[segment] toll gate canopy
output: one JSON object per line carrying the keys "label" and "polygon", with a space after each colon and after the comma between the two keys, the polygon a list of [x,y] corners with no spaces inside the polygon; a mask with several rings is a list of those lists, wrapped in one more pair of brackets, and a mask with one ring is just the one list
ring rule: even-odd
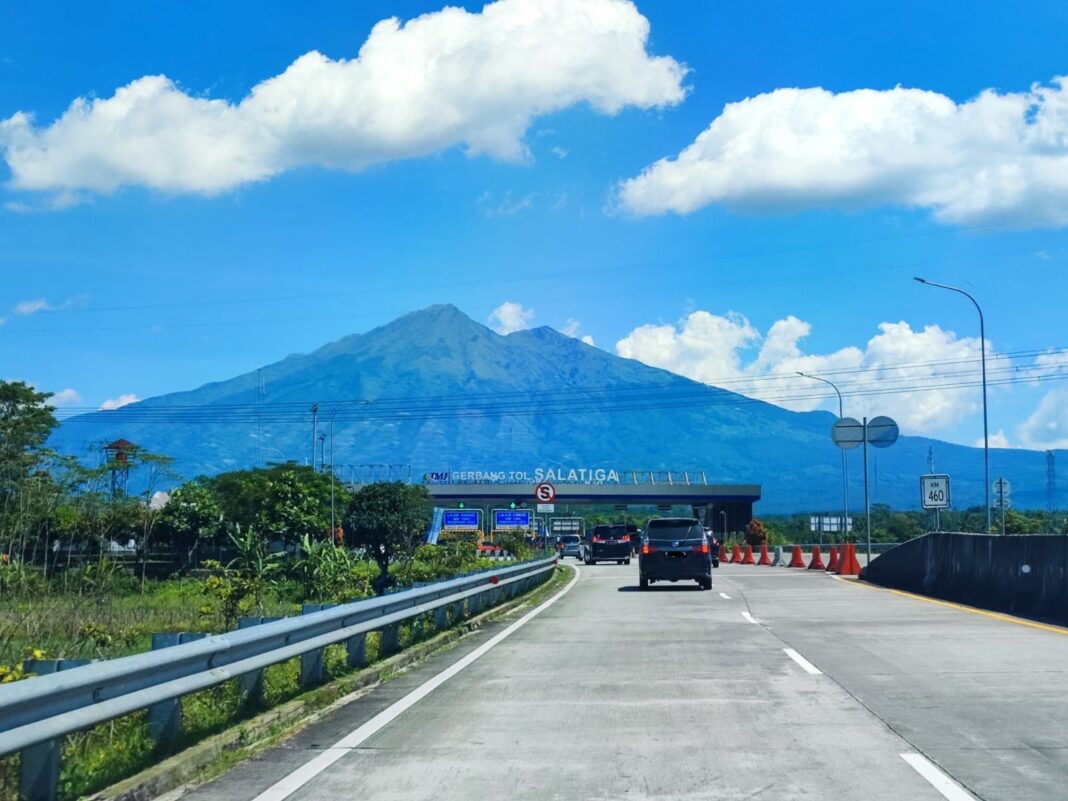
{"label": "toll gate canopy", "polygon": [[[753,506],[761,497],[761,486],[757,484],[719,484],[706,482],[702,474],[640,471],[612,472],[619,478],[616,482],[585,482],[549,481],[555,489],[555,514],[564,514],[568,504],[585,505],[594,504],[621,507],[654,505],[663,509],[681,505],[689,506],[694,516],[715,531],[741,531],[753,518]],[[542,480],[513,482],[457,480],[428,479],[423,482],[437,507],[454,508],[460,505],[507,508],[514,503],[517,508],[535,508],[538,502],[535,497],[535,488]],[[358,491],[362,485],[349,485],[353,491]],[[450,474],[427,474],[444,477]]]}

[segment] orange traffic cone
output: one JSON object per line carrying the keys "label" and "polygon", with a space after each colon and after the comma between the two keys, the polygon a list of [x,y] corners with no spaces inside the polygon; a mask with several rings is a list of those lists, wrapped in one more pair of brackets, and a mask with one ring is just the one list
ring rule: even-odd
{"label": "orange traffic cone", "polygon": [[826,570],[825,565],[823,562],[819,545],[813,545],[811,561],[808,566],[808,570]]}
{"label": "orange traffic cone", "polygon": [[752,547],[750,544],[746,544],[744,553],[741,564],[755,564]]}
{"label": "orange traffic cone", "polygon": [[732,549],[730,561],[732,563],[740,563],[742,560],[742,556],[740,548],[738,544],[735,544]]}
{"label": "orange traffic cone", "polygon": [[725,563],[729,561],[727,551],[725,545],[721,543],[719,547],[719,551],[718,556],[720,562]]}
{"label": "orange traffic cone", "polygon": [[835,546],[831,546],[830,551],[830,557],[825,571],[832,572],[836,571],[840,558],[839,551]]}
{"label": "orange traffic cone", "polygon": [[805,568],[801,546],[795,545],[792,551],[792,557],[788,567],[793,568]]}
{"label": "orange traffic cone", "polygon": [[860,566],[856,556],[856,548],[855,544],[850,543],[845,545],[845,551],[835,572],[839,575],[855,576],[860,574]]}
{"label": "orange traffic cone", "polygon": [[759,559],[756,564],[767,566],[771,565],[770,555],[766,543],[762,543],[761,546]]}

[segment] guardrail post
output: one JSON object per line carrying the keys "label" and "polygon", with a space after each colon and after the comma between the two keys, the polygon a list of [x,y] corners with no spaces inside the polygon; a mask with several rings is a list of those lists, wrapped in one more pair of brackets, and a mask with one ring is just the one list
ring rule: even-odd
{"label": "guardrail post", "polygon": [[[150,738],[157,747],[162,743],[171,742],[178,738],[181,727],[181,697],[156,703],[148,708],[148,722]],[[180,633],[153,633],[151,650],[158,650],[201,639],[207,636],[204,632],[184,632]]]}
{"label": "guardrail post", "polygon": [[[249,706],[262,706],[264,689],[263,678],[263,669],[243,674],[237,678],[239,691],[244,697],[244,705]],[[251,616],[243,616],[238,619],[238,630],[243,629],[282,619],[281,617]]]}
{"label": "guardrail post", "polygon": [[[49,740],[22,750],[19,755],[19,801],[54,801],[58,798],[61,750],[61,740]],[[75,660],[43,659],[41,660],[25,660],[22,667],[26,671],[41,676],[87,664],[92,660]]]}
{"label": "guardrail post", "polygon": [[379,657],[389,655],[399,650],[400,642],[400,628],[398,624],[392,624],[382,629],[379,650]]}
{"label": "guardrail post", "polygon": [[472,618],[476,616],[480,613],[482,604],[482,593],[470,596],[467,600],[468,610],[468,617]]}
{"label": "guardrail post", "polygon": [[360,668],[365,666],[366,662],[366,634],[360,634],[351,638],[346,641],[347,656],[347,663],[350,668]]}
{"label": "guardrail post", "polygon": [[[301,654],[300,686],[305,687],[313,686],[322,683],[324,676],[324,648],[320,648]],[[335,606],[334,604],[306,603],[302,605],[301,614],[309,614],[321,611]]]}
{"label": "guardrail post", "polygon": [[61,748],[59,740],[49,740],[42,743],[25,749],[20,752],[18,801],[54,801],[58,798]]}
{"label": "guardrail post", "polygon": [[434,617],[433,619],[435,628],[440,631],[445,630],[449,624],[449,614],[451,605],[443,605],[436,608],[433,613]]}

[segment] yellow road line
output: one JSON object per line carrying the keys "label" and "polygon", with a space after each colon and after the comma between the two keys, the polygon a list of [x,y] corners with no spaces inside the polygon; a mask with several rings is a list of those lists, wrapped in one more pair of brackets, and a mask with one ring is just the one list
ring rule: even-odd
{"label": "yellow road line", "polygon": [[1036,622],[1005,614],[990,611],[962,604],[940,600],[909,592],[875,585],[855,580],[846,580],[836,576],[835,578],[845,584],[893,594],[950,609],[972,613],[996,620],[1041,630],[1061,635],[1068,636],[1068,628],[1054,625]]}

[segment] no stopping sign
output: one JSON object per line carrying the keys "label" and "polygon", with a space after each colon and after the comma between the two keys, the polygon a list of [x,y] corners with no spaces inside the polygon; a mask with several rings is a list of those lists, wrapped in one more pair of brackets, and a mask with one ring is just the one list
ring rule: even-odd
{"label": "no stopping sign", "polygon": [[540,503],[549,503],[553,502],[556,496],[556,492],[554,486],[548,483],[539,483],[535,488],[535,499]]}

